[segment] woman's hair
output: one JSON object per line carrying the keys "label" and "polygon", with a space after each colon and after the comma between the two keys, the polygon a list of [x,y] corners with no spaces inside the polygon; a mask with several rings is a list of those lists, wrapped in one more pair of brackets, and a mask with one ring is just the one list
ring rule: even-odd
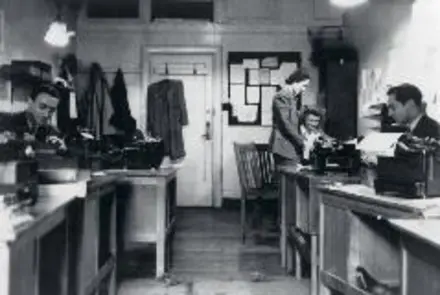
{"label": "woman's hair", "polygon": [[286,78],[285,83],[289,85],[307,80],[310,80],[310,76],[308,72],[304,69],[302,68],[298,68]]}
{"label": "woman's hair", "polygon": [[319,110],[319,109],[315,107],[305,106],[302,111],[300,116],[299,121],[300,125],[302,125],[304,124],[306,119],[309,115],[313,115],[320,118],[320,125],[322,124],[324,120],[325,112],[324,110]]}

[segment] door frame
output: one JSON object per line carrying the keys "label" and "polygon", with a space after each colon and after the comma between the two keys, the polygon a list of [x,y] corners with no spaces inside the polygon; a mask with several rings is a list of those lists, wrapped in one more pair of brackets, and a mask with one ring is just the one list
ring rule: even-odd
{"label": "door frame", "polygon": [[147,91],[150,80],[149,74],[150,72],[150,57],[153,55],[167,54],[186,55],[199,54],[210,55],[212,59],[212,113],[212,126],[213,130],[212,149],[212,198],[211,203],[213,207],[220,207],[222,202],[221,190],[222,184],[221,173],[222,169],[222,156],[221,151],[222,143],[221,138],[222,126],[221,113],[222,69],[221,61],[222,55],[221,47],[209,46],[202,47],[180,46],[144,46],[142,50],[141,62],[142,64],[142,98],[140,103],[141,113],[140,119],[146,130],[147,102]]}

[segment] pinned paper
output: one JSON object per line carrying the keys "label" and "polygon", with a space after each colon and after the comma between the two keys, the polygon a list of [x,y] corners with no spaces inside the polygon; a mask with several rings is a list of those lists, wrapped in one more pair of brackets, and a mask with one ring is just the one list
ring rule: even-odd
{"label": "pinned paper", "polygon": [[263,59],[261,65],[265,68],[270,68],[275,69],[279,67],[279,64],[278,57],[267,57]]}
{"label": "pinned paper", "polygon": [[241,122],[251,123],[256,121],[258,113],[258,106],[251,106],[247,105],[249,106],[245,106],[238,108],[237,113],[238,120]]}
{"label": "pinned paper", "polygon": [[283,79],[281,77],[280,71],[278,70],[271,70],[270,73],[270,84],[273,85],[278,85],[282,84]]}
{"label": "pinned paper", "polygon": [[260,102],[260,94],[259,87],[247,87],[246,92],[247,90],[246,96],[246,100],[247,104],[259,104]]}
{"label": "pinned paper", "polygon": [[264,84],[266,85],[270,84],[270,70],[268,69],[260,69],[259,72],[259,82],[260,84]]}
{"label": "pinned paper", "polygon": [[260,67],[259,64],[259,60],[257,59],[244,59],[243,62],[243,67],[245,68],[254,69],[258,69]]}
{"label": "pinned paper", "polygon": [[288,77],[291,74],[297,69],[297,64],[295,63],[282,62],[280,68],[280,73],[284,79]]}
{"label": "pinned paper", "polygon": [[230,83],[239,83],[243,84],[245,81],[245,70],[243,66],[244,65],[238,64],[240,65],[232,64],[230,66]]}
{"label": "pinned paper", "polygon": [[276,87],[268,86],[266,87],[262,87],[261,90],[262,91],[261,96],[261,112],[262,118],[261,122],[263,126],[268,126],[272,125],[272,106],[273,98],[276,92]]}
{"label": "pinned paper", "polygon": [[249,85],[259,85],[260,83],[260,77],[259,70],[257,69],[250,69],[249,72]]}
{"label": "pinned paper", "polygon": [[235,106],[244,106],[245,104],[245,86],[243,85],[231,85],[230,88],[230,100],[232,105]]}

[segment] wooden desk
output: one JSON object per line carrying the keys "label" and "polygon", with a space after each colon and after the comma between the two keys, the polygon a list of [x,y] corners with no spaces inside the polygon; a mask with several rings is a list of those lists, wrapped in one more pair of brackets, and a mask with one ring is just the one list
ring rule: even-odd
{"label": "wooden desk", "polygon": [[[359,177],[351,177],[344,173],[327,173],[324,175],[318,175],[314,172],[305,170],[299,171],[294,167],[284,167],[280,169],[281,175],[281,249],[282,265],[290,273],[293,267],[293,250],[288,244],[288,232],[289,226],[295,226],[311,236],[311,294],[317,294],[318,259],[319,255],[318,250],[319,208],[320,198],[320,193],[318,189],[321,185],[338,182],[351,183],[356,183],[360,182]],[[295,275],[300,280],[302,271],[301,266],[301,257],[299,251],[295,249]]]}
{"label": "wooden desk", "polygon": [[69,209],[69,214],[74,222],[69,229],[70,237],[69,241],[71,266],[70,270],[71,276],[69,287],[69,294],[87,295],[98,294],[103,294],[116,295],[117,291],[116,284],[117,251],[116,242],[116,192],[115,188],[118,177],[104,176],[94,177],[87,182],[86,196],[78,197]]}
{"label": "wooden desk", "polygon": [[15,236],[0,235],[0,295],[8,295],[59,294],[68,294],[68,242],[68,224],[70,223],[67,212],[68,206],[73,202],[74,198],[49,198],[41,196],[37,204],[28,210],[34,219],[28,223],[15,227]]}
{"label": "wooden desk", "polygon": [[429,295],[435,295],[440,294],[440,220],[399,220],[395,219],[389,221],[391,225],[401,232],[401,269],[402,295],[416,295],[420,294]]}
{"label": "wooden desk", "polygon": [[120,212],[123,217],[124,245],[124,249],[129,251],[133,247],[138,247],[139,245],[153,243],[156,245],[156,277],[162,277],[167,270],[170,260],[170,250],[171,234],[174,228],[176,201],[176,168],[166,168],[157,170],[105,170],[107,174],[120,176],[119,185]]}
{"label": "wooden desk", "polygon": [[373,276],[393,285],[401,285],[400,255],[400,233],[389,225],[386,218],[415,219],[440,216],[440,199],[412,200],[389,197],[376,195],[373,189],[362,185],[346,185],[342,186],[329,186],[322,189],[320,211],[321,218],[320,223],[320,295],[333,291],[343,294],[367,294],[356,286],[355,275],[355,267],[361,266],[367,269]]}

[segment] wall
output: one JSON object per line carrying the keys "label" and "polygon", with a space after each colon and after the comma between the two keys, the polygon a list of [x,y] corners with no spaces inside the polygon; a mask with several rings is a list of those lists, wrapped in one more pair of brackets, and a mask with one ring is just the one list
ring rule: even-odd
{"label": "wall", "polygon": [[[1,0],[0,7],[4,12],[5,23],[4,24],[4,46],[0,50],[0,65],[9,64],[11,60],[37,60],[46,62],[55,66],[58,56],[65,54],[68,51],[75,50],[71,47],[61,50],[56,50],[43,42],[44,35],[49,25],[56,15],[55,7],[50,0]],[[14,111],[23,109],[26,104],[11,104],[9,98],[3,96],[0,100],[0,110],[5,111],[14,110]],[[71,18],[71,14],[66,10],[66,15],[70,25],[75,25]]]}
{"label": "wall", "polygon": [[[78,24],[78,37],[77,52],[79,57],[86,62],[97,61],[110,72],[121,66],[126,74],[131,109],[140,126],[144,126],[145,110],[139,107],[144,99],[142,86],[141,53],[142,46],[212,46],[221,47],[223,64],[220,73],[213,73],[222,78],[222,100],[227,102],[226,79],[226,62],[228,51],[301,51],[305,66],[308,66],[309,46],[307,39],[306,30],[309,25],[342,24],[339,12],[330,8],[325,0],[271,0],[269,7],[267,0],[218,0],[216,2],[215,24],[196,22],[176,22],[162,21],[149,24],[146,20],[149,19],[148,1],[144,1],[142,20],[129,22],[93,21],[83,18]],[[270,128],[265,127],[229,127],[224,112],[222,131],[222,157],[223,181],[222,185],[223,197],[239,197],[239,184],[232,144],[235,141],[247,142],[251,141],[266,142],[269,136]],[[305,99],[305,103],[314,103],[317,85],[316,79]],[[317,73],[312,71],[313,77],[317,78]]]}
{"label": "wall", "polygon": [[360,68],[364,71],[360,72],[359,107],[359,134],[365,134],[374,123],[361,117],[365,112],[365,105],[372,102],[386,100],[386,91],[388,86],[406,82],[414,83],[421,88],[428,106],[427,110],[429,114],[439,120],[440,108],[437,99],[439,91],[438,83],[436,80],[440,72],[440,19],[436,15],[440,8],[440,2],[435,0],[413,0],[396,1],[390,0],[384,1],[372,0],[370,4],[348,12],[343,20],[350,33],[350,40],[359,48],[360,58]]}

